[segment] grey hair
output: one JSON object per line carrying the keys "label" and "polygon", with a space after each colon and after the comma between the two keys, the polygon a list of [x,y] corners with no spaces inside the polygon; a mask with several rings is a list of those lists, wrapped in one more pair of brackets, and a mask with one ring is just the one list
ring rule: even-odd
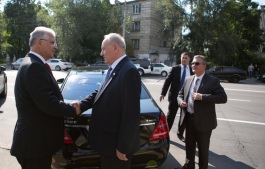
{"label": "grey hair", "polygon": [[30,47],[33,46],[36,40],[36,39],[41,38],[43,38],[46,34],[50,34],[54,36],[55,38],[55,34],[54,30],[53,30],[50,28],[49,28],[42,26],[38,26],[40,27],[36,27],[33,32],[30,33],[29,45]]}
{"label": "grey hair", "polygon": [[104,38],[105,39],[109,40],[111,43],[113,42],[118,44],[125,52],[126,50],[126,46],[125,39],[119,34],[115,33],[112,33],[105,35]]}
{"label": "grey hair", "polygon": [[198,58],[202,59],[203,63],[206,64],[207,64],[207,62],[204,56],[202,55],[195,55],[193,59]]}

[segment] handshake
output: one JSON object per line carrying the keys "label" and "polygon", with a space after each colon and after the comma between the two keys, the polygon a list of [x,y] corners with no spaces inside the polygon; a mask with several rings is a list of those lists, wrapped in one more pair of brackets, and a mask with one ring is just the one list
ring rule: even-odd
{"label": "handshake", "polygon": [[78,102],[72,102],[71,105],[72,106],[74,107],[76,111],[76,115],[80,115],[81,113],[81,111],[80,106]]}

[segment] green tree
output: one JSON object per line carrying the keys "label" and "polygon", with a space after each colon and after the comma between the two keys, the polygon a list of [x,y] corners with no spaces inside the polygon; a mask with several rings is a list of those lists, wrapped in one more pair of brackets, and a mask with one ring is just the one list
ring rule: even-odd
{"label": "green tree", "polygon": [[36,4],[34,0],[11,0],[5,5],[4,10],[4,16],[6,24],[6,34],[7,41],[6,39],[8,46],[6,52],[7,53],[11,56],[11,59],[13,56],[20,57],[24,57],[27,52],[29,51],[29,47],[28,42],[30,32],[38,25],[37,14],[38,11],[40,10],[41,6]]}
{"label": "green tree", "polygon": [[101,46],[101,42],[105,33],[106,33],[108,22],[109,24],[108,16],[110,5],[106,0],[102,1],[98,0],[92,0],[76,1],[74,2],[70,0],[52,0],[48,6],[51,11],[53,19],[53,26],[57,33],[57,38],[59,46],[59,56],[70,60],[74,62],[80,61],[92,63],[96,61],[100,54]]}
{"label": "green tree", "polygon": [[[258,9],[258,5],[250,0],[221,0],[217,1],[213,0],[200,0],[196,1],[190,0],[186,0],[182,1],[179,1],[175,4],[180,4],[180,2],[185,5],[189,4],[191,12],[183,15],[183,26],[186,27],[189,32],[180,39],[175,40],[176,48],[180,50],[186,49],[195,54],[204,54],[212,64],[221,64],[238,66],[244,68],[251,62],[256,59],[256,53],[259,46],[263,41],[261,37],[262,32],[259,28],[260,11]],[[165,28],[167,27],[165,23]]]}

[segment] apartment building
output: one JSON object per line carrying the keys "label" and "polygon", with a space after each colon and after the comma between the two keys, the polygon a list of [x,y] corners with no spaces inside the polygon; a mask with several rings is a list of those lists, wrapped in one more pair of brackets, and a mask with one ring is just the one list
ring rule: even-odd
{"label": "apartment building", "polygon": [[169,52],[171,44],[175,37],[164,37],[162,32],[163,28],[163,24],[160,12],[157,7],[158,0],[133,0],[135,1],[130,1],[122,3],[123,10],[125,10],[125,16],[130,18],[131,24],[129,27],[129,32],[126,31],[125,36],[126,38],[131,40],[132,48],[133,46],[135,57],[142,59],[148,59],[152,62],[159,63],[166,63],[170,65],[174,64],[176,62],[171,60],[171,64],[169,61]]}

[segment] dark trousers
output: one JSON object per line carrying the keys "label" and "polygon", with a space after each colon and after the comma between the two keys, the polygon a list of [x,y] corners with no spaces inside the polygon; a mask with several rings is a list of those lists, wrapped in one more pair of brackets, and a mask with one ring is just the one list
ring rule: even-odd
{"label": "dark trousers", "polygon": [[[175,101],[169,101],[168,112],[167,117],[167,121],[169,129],[170,131],[172,127],[174,123],[174,122],[179,106],[177,100]],[[177,134],[183,136],[183,134],[185,129],[185,125],[184,124],[180,126],[180,122],[179,120],[178,126],[178,130]]]}
{"label": "dark trousers", "polygon": [[196,145],[197,143],[199,158],[199,168],[202,169],[207,169],[208,167],[208,157],[210,141],[212,130],[208,131],[198,131],[194,126],[194,120],[193,115],[190,115],[187,111],[186,119],[187,126],[186,124],[186,161],[187,161],[186,165],[188,169],[195,169],[195,161]]}
{"label": "dark trousers", "polygon": [[130,169],[132,158],[132,156],[126,156],[128,160],[129,161],[124,161],[117,159],[119,158],[115,156],[115,157],[100,156],[100,159],[101,169]]}
{"label": "dark trousers", "polygon": [[51,167],[52,157],[40,159],[28,159],[18,158],[17,156],[17,160],[21,166],[22,169],[51,169]]}

